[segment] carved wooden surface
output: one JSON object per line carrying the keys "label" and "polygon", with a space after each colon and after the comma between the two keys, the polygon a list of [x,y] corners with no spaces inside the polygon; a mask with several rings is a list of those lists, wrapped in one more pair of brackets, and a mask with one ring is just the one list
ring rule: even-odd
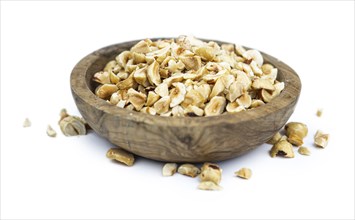
{"label": "carved wooden surface", "polygon": [[[133,153],[150,159],[173,162],[199,162],[224,160],[235,157],[255,148],[264,143],[283,127],[293,112],[299,97],[301,89],[301,82],[294,70],[284,63],[269,55],[263,53],[264,63],[273,64],[278,70],[278,80],[285,83],[285,88],[280,95],[274,98],[271,102],[257,108],[233,114],[225,114],[220,116],[204,117],[161,117],[119,108],[106,102],[98,97],[93,93],[95,86],[91,79],[94,73],[102,69],[108,61],[124,50],[127,50],[139,41],[132,41],[113,45],[100,49],[83,58],[73,69],[70,80],[72,93],[77,107],[84,118],[96,133],[106,138],[112,143]],[[220,44],[225,42],[215,41]]]}

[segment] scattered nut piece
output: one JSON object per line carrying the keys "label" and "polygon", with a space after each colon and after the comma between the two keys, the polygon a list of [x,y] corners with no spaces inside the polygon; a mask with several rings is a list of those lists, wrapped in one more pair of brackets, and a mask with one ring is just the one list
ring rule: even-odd
{"label": "scattered nut piece", "polygon": [[147,113],[151,115],[156,115],[156,110],[154,108],[150,107],[144,107],[139,111],[142,112]]}
{"label": "scattered nut piece", "polygon": [[119,94],[116,92],[117,93],[113,93],[110,98],[109,102],[114,105],[117,105],[120,100]]}
{"label": "scattered nut piece", "polygon": [[[131,48],[131,52],[142,53],[147,53],[151,51],[151,50],[146,40],[143,40],[139,42]],[[148,42],[150,41],[149,39]]]}
{"label": "scattered nut piece", "polygon": [[277,132],[271,139],[266,142],[267,143],[273,145],[277,143],[279,140],[280,142],[280,140],[282,136],[281,136],[280,132]]}
{"label": "scattered nut piece", "polygon": [[280,156],[282,156],[288,158],[293,158],[294,156],[294,154],[292,144],[285,140],[281,140],[274,144],[270,152],[271,157]]}
{"label": "scattered nut piece", "polygon": [[163,168],[162,171],[163,176],[171,176],[175,174],[177,170],[177,164],[175,163],[166,163]]}
{"label": "scattered nut piece", "polygon": [[184,109],[179,105],[172,108],[172,115],[176,117],[181,117],[185,115]]}
{"label": "scattered nut piece", "polygon": [[172,112],[173,111],[167,111],[169,112],[161,113],[160,116],[167,117],[171,116]]}
{"label": "scattered nut piece", "polygon": [[23,123],[23,127],[30,127],[31,125],[31,121],[27,118],[26,118]]}
{"label": "scattered nut piece", "polygon": [[202,181],[204,182],[200,182],[198,186],[198,189],[203,190],[221,190],[222,188],[222,187],[211,181]]}
{"label": "scattered nut piece", "polygon": [[130,88],[127,93],[128,97],[128,101],[134,106],[137,111],[140,111],[144,105],[146,101],[147,96],[145,94],[138,92],[132,88]]}
{"label": "scattered nut piece", "polygon": [[300,146],[298,150],[298,152],[299,154],[309,156],[310,154],[311,153],[307,147]]}
{"label": "scattered nut piece", "polygon": [[271,80],[264,79],[260,79],[262,78],[254,80],[253,84],[252,82],[252,87],[255,89],[262,89],[271,90],[271,91],[275,90],[275,88],[272,82],[269,81]]}
{"label": "scattered nut piece", "polygon": [[200,172],[200,169],[192,164],[182,164],[178,169],[178,173],[192,177],[196,177]]}
{"label": "scattered nut piece", "polygon": [[318,109],[316,113],[317,116],[320,117],[321,117],[323,113],[323,109]]}
{"label": "scattered nut piece", "polygon": [[135,81],[139,84],[145,86],[146,88],[149,84],[147,77],[147,65],[146,67],[139,69],[135,70],[133,73],[133,77]]}
{"label": "scattered nut piece", "polygon": [[256,62],[259,67],[261,67],[263,64],[263,58],[260,52],[256,50],[249,50],[245,52],[241,55],[248,60],[252,59],[253,60]]}
{"label": "scattered nut piece", "polygon": [[198,107],[191,105],[188,106],[188,107],[184,109],[184,115],[191,116],[189,117],[199,116],[203,116],[204,112],[204,110]]}
{"label": "scattered nut piece", "polygon": [[226,105],[226,99],[224,97],[218,96],[214,96],[206,106],[205,109],[205,115],[208,116],[220,115],[223,112]]}
{"label": "scattered nut piece", "polygon": [[274,69],[273,65],[269,64],[263,64],[261,67],[263,73],[266,74],[270,74],[272,69]]}
{"label": "scattered nut piece", "polygon": [[162,83],[160,84],[155,88],[154,92],[160,96],[161,97],[167,96],[169,95],[169,91],[168,86],[166,83]]}
{"label": "scattered nut piece", "polygon": [[146,106],[148,107],[152,106],[155,102],[159,100],[160,96],[154,92],[153,91],[149,91],[148,94],[147,100],[146,102]]}
{"label": "scattered nut piece", "polygon": [[314,141],[315,145],[321,148],[325,148],[327,145],[328,144],[329,134],[327,134],[319,130],[318,129],[314,137]]}
{"label": "scattered nut piece", "polygon": [[187,90],[184,101],[180,104],[184,107],[187,107],[189,105],[197,106],[198,107],[202,107],[204,104],[204,98],[202,94],[197,91],[193,89],[192,89],[188,91]]}
{"label": "scattered nut piece", "polygon": [[172,108],[178,105],[182,102],[183,102],[186,94],[186,88],[184,84],[179,82],[178,83],[174,83],[175,88],[171,89],[170,94],[171,101],[170,103],[170,107]]}
{"label": "scattered nut piece", "polygon": [[70,136],[85,135],[87,131],[86,127],[87,125],[84,119],[81,118],[76,116],[72,116],[67,113],[66,109],[62,109],[60,113],[60,119],[58,123],[62,132],[65,136]]}
{"label": "scattered nut piece", "polygon": [[210,94],[209,98],[211,99],[216,96],[220,95],[225,89],[226,88],[223,82],[222,77],[220,77],[216,82]]}
{"label": "scattered nut piece", "polygon": [[213,48],[205,46],[203,47],[198,47],[194,52],[204,60],[208,61],[212,61],[215,57],[214,51]]}
{"label": "scattered nut piece", "polygon": [[126,164],[128,166],[132,166],[134,163],[134,156],[133,154],[126,151],[122,149],[118,148],[110,148],[106,154],[107,158],[112,159],[113,159],[122,163]]}
{"label": "scattered nut piece", "polygon": [[304,137],[306,137],[308,133],[308,129],[307,125],[304,124],[299,122],[290,122],[285,125],[286,134],[290,143],[296,146],[300,146],[304,143],[303,142]]}
{"label": "scattered nut piece", "polygon": [[253,99],[250,106],[251,108],[255,108],[261,106],[266,104],[261,100],[255,99],[254,99]]}
{"label": "scattered nut piece", "polygon": [[230,101],[231,102],[233,102],[243,94],[243,84],[239,82],[236,81],[234,82],[230,85],[229,90],[226,96],[226,99]]}
{"label": "scattered nut piece", "polygon": [[124,108],[127,103],[127,101],[125,100],[121,100],[117,102],[119,103],[116,104],[117,107]]}
{"label": "scattered nut piece", "polygon": [[252,173],[251,169],[247,168],[241,168],[241,169],[235,172],[235,175],[241,178],[245,179],[249,179],[251,177]]}
{"label": "scattered nut piece", "polygon": [[100,71],[100,72],[95,73],[93,77],[93,80],[101,84],[107,84],[111,83],[110,79],[110,75],[109,72],[104,71]]}
{"label": "scattered nut piece", "polygon": [[252,99],[250,95],[248,93],[244,93],[243,95],[239,97],[236,101],[239,105],[245,107],[243,108],[248,108],[250,107],[252,103]]}
{"label": "scattered nut piece", "polygon": [[46,132],[49,137],[56,137],[57,134],[55,130],[49,125],[48,126]]}
{"label": "scattered nut piece", "polygon": [[169,106],[171,101],[170,96],[167,96],[163,97],[156,102],[155,101],[154,108],[158,114],[163,114],[168,112],[169,110]]}
{"label": "scattered nut piece", "polygon": [[199,68],[200,70],[201,62],[201,58],[198,56],[188,57],[190,56],[181,56],[180,59],[182,61],[185,66],[187,70],[196,70],[196,72]]}
{"label": "scattered nut piece", "polygon": [[208,163],[204,163],[202,167],[201,168],[201,174],[199,175],[201,182],[208,181],[210,181],[216,184],[217,185],[219,185],[220,182],[222,177],[222,169],[216,164]]}
{"label": "scattered nut piece", "polygon": [[105,84],[100,86],[96,89],[95,93],[97,96],[103,99],[106,99],[110,97],[113,93],[118,91],[118,87],[116,85],[112,84]]}
{"label": "scattered nut piece", "polygon": [[158,86],[161,82],[161,79],[159,73],[159,63],[155,61],[153,63],[148,66],[147,74],[150,84]]}

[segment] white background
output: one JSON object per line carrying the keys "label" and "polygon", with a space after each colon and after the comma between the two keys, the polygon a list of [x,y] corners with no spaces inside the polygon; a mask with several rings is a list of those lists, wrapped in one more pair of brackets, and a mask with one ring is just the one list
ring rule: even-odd
{"label": "white background", "polygon": [[[7,2],[1,2],[1,219],[56,219],[173,218],[263,218],[298,218],[312,218],[331,219],[354,218],[354,2],[148,2]],[[311,157],[302,156],[295,152],[295,159],[272,158],[267,154],[271,146],[265,144],[244,156],[219,163],[223,169],[222,190],[217,192],[201,191],[197,189],[198,180],[180,175],[161,177],[161,169],[164,163],[138,158],[133,168],[109,161],[104,155],[112,144],[92,132],[86,136],[69,138],[62,135],[57,124],[59,111],[65,106],[71,114],[79,114],[70,92],[69,79],[72,68],[82,57],[101,47],[120,42],[143,38],[165,36],[175,37],[182,34],[190,34],[199,37],[234,42],[253,47],[268,53],[287,63],[296,70],[302,81],[302,93],[296,109],[290,120],[305,122],[309,127],[309,134],[305,141],[312,153]],[[313,136],[318,128],[330,133],[330,140],[327,149],[318,149],[312,145]],[[242,167],[250,167],[254,173],[250,180],[243,180],[235,177],[233,172]],[[59,132],[57,138],[49,138],[44,131],[49,123]],[[23,128],[22,123],[27,116],[32,122],[32,128]],[[315,116],[317,108],[324,108],[324,115],[320,118]]]}

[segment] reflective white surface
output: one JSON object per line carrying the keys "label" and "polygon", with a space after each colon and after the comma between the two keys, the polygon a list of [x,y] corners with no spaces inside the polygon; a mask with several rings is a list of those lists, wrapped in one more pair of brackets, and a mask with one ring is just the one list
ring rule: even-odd
{"label": "reflective white surface", "polygon": [[[1,2],[1,218],[8,219],[55,219],[176,218],[254,218],[300,218],[354,218],[354,2],[199,2],[68,2],[7,2]],[[292,67],[300,76],[303,86],[301,96],[291,120],[305,122],[310,130],[304,144],[311,150],[312,155],[308,157],[295,153],[295,159],[272,158],[267,154],[271,146],[266,144],[243,156],[219,163],[223,170],[222,191],[216,192],[201,191],[196,188],[200,180],[178,175],[171,177],[161,177],[162,163],[138,157],[134,167],[127,167],[111,161],[104,156],[112,144],[92,132],[86,136],[69,138],[62,135],[57,124],[60,109],[64,107],[72,114],[78,113],[70,92],[69,79],[71,70],[80,59],[89,53],[104,46],[120,42],[149,37],[174,36],[189,34],[199,37],[234,42],[256,48],[280,59]],[[313,146],[313,136],[318,128],[330,133],[330,141],[326,149],[319,149]],[[243,167],[252,168],[253,176],[249,181],[234,177],[234,172]],[[54,139],[45,135],[48,123],[59,133]],[[33,124],[30,128],[22,128],[22,123],[27,116]],[[324,108],[324,115],[320,118],[316,117],[317,108]]]}

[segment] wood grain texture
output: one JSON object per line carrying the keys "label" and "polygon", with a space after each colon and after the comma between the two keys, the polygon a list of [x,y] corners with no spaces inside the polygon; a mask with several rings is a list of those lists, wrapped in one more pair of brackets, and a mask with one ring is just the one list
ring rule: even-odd
{"label": "wood grain texture", "polygon": [[[94,73],[102,69],[108,61],[112,59],[121,52],[130,49],[138,40],[109,46],[98,50],[84,57],[73,69],[70,80],[72,93],[77,107],[84,118],[96,133],[108,139],[111,143],[140,156],[160,161],[179,162],[199,162],[224,160],[238,156],[259,146],[264,143],[283,127],[293,112],[299,97],[301,89],[301,82],[296,72],[284,63],[269,55],[262,53],[265,63],[273,64],[278,70],[278,80],[285,83],[285,88],[280,95],[274,98],[271,102],[257,108],[233,114],[225,114],[220,116],[204,117],[161,117],[119,108],[110,104],[96,96],[93,92],[96,85],[91,79]],[[220,44],[225,42],[213,40]]]}

